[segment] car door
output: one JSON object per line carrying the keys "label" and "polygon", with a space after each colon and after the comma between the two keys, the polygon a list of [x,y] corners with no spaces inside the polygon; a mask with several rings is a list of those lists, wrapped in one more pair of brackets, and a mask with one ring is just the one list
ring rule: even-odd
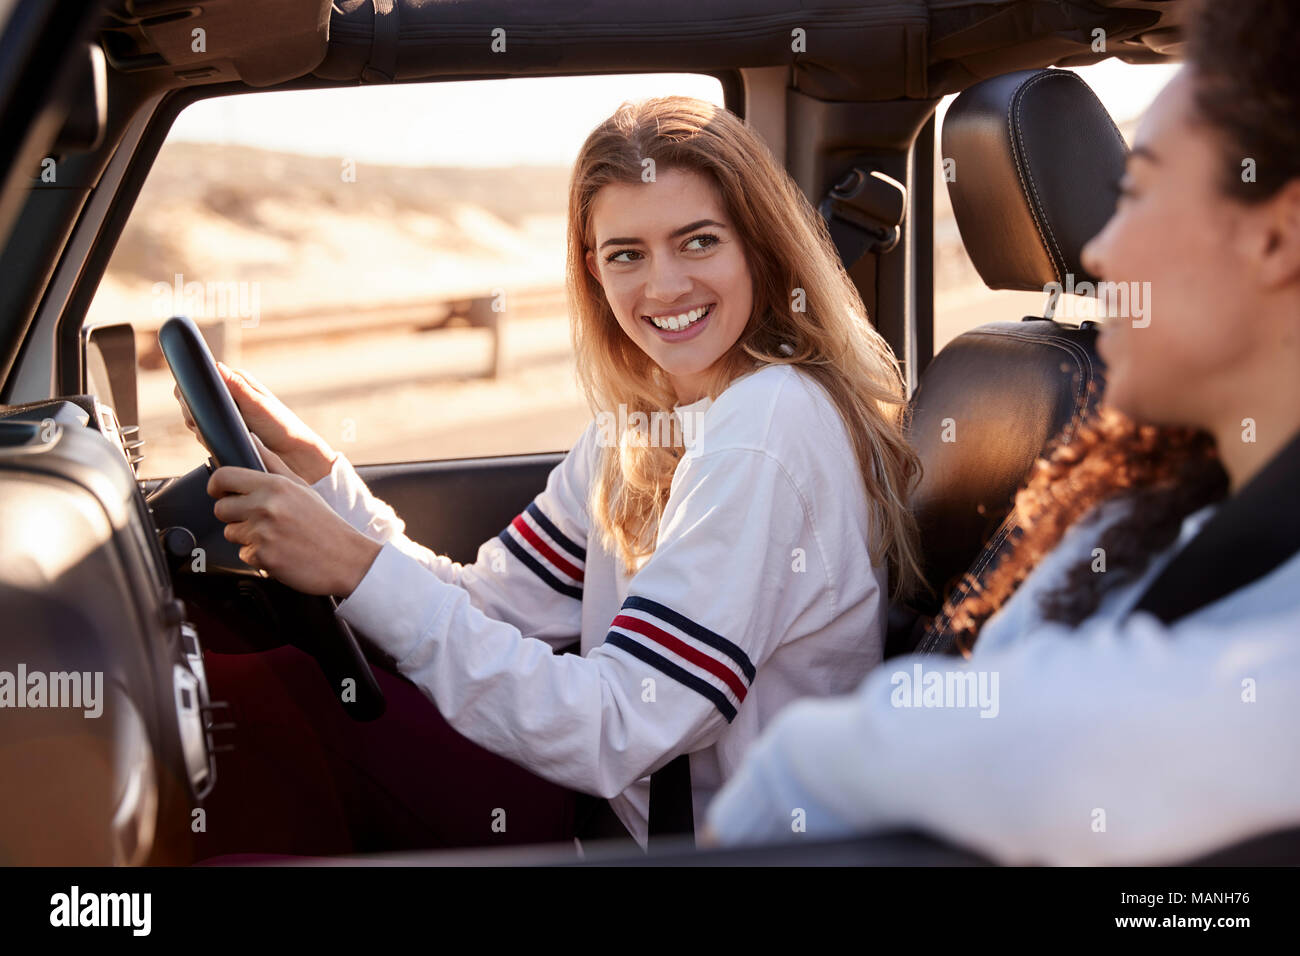
{"label": "car door", "polygon": [[374,494],[391,505],[406,523],[406,533],[415,540],[462,563],[473,563],[480,544],[499,533],[544,488],[549,471],[565,456],[561,452],[514,456],[363,466],[357,469]]}

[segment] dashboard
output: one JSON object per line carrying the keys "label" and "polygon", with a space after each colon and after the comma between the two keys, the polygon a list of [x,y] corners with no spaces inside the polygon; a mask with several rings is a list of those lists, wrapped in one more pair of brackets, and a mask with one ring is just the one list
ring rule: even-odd
{"label": "dashboard", "polygon": [[[112,407],[87,394],[0,408],[0,616],[6,622],[0,648],[0,671],[57,675],[83,673],[103,676],[103,715],[92,722],[76,710],[51,710],[0,723],[0,779],[24,779],[23,793],[15,795],[29,813],[9,813],[0,824],[0,851],[14,862],[50,862],[48,855],[28,861],[23,857],[34,832],[67,830],[67,819],[42,819],[42,806],[61,806],[58,795],[72,788],[98,795],[80,853],[66,862],[101,864],[156,863],[154,849],[170,833],[180,832],[215,782],[210,701],[199,637],[173,587],[172,575],[148,498],[171,480],[139,481],[136,475],[141,443],[133,429],[121,427]],[[38,740],[81,741],[94,752],[66,762],[51,760],[45,770],[4,766]]]}

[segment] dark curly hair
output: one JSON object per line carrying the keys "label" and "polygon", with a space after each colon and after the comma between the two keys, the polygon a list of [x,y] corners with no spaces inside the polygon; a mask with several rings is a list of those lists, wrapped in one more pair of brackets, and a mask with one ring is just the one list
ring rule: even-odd
{"label": "dark curly hair", "polygon": [[[1227,495],[1229,484],[1210,433],[1195,428],[1142,425],[1103,405],[1080,424],[1069,441],[1057,444],[1037,461],[1015,503],[1021,531],[1001,561],[979,581],[967,576],[944,608],[962,651],[968,651],[984,622],[1006,601],[1042,557],[1054,548],[1072,524],[1104,501],[1122,499],[1122,514],[1103,529],[1096,544],[1105,551],[1107,574],[1093,573],[1091,556],[1069,570],[1060,586],[1042,595],[1040,608],[1045,618],[1076,626],[1094,612],[1106,590],[1140,575],[1155,554],[1173,544],[1185,516]],[[1266,201],[1300,173],[1300,73],[1294,61],[1300,48],[1300,4],[1287,0],[1196,0],[1188,27],[1187,55],[1197,121],[1212,130],[1222,152],[1218,188],[1226,197],[1246,204]],[[1256,161],[1253,183],[1242,176],[1244,159]]]}
{"label": "dark curly hair", "polygon": [[[1227,196],[1247,205],[1266,201],[1300,173],[1300,73],[1295,59],[1300,53],[1300,6],[1291,0],[1195,0],[1188,38],[1187,57],[1193,80],[1196,120],[1207,125],[1217,136],[1221,150],[1219,189]],[[1242,162],[1248,158],[1255,160],[1255,182],[1244,180]]]}
{"label": "dark curly hair", "polygon": [[1105,526],[1096,543],[1105,552],[1106,574],[1094,573],[1091,555],[1070,569],[1059,587],[1043,594],[1040,608],[1045,619],[1076,625],[1094,612],[1106,590],[1141,574],[1154,554],[1173,544],[1185,516],[1227,495],[1228,481],[1211,436],[1200,429],[1141,425],[1104,405],[1081,423],[1070,440],[1056,444],[1034,464],[1025,487],[1016,495],[1015,509],[1021,531],[1008,552],[980,581],[968,577],[945,609],[960,650],[969,650],[982,624],[1006,601],[1038,562],[1059,543],[1067,530],[1096,506],[1111,500],[1126,499],[1123,515]]}

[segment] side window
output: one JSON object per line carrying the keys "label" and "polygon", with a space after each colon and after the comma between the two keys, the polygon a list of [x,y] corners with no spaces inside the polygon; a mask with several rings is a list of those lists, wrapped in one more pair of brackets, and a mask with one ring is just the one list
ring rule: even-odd
{"label": "side window", "polygon": [[157,326],[171,314],[187,314],[199,324],[218,358],[257,377],[329,442],[358,464],[567,450],[590,416],[575,376],[564,287],[567,190],[570,168],[586,135],[625,100],[682,93],[725,105],[717,79],[688,73],[620,76],[527,78],[247,94],[197,102],[179,116],[134,208],[86,320],[91,323],[129,321],[136,330],[144,478],[182,474],[205,460],[206,453],[185,428],[156,339]]}
{"label": "side window", "polygon": [[[944,157],[936,155],[935,186],[935,237],[934,276],[935,352],[959,334],[986,323],[1043,314],[1047,299],[1045,293],[990,290],[981,280],[964,247],[953,215],[946,180],[958,172],[950,165],[945,167]],[[1166,65],[1131,65],[1114,59],[1092,66],[1074,69],[1094,91],[1130,144],[1142,112],[1178,68]],[[1095,301],[1073,296],[1068,318],[1058,305],[1057,316],[1070,323],[1095,317]],[[939,104],[938,121],[940,129],[948,106],[955,97],[949,95]]]}

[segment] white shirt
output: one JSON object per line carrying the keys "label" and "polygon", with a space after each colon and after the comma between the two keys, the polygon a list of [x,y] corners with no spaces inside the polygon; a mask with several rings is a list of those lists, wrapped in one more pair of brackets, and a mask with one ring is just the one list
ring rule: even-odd
{"label": "white shirt", "polygon": [[[1111,589],[1094,615],[1075,631],[1041,619],[1037,595],[1057,584],[1068,567],[1091,554],[1103,527],[1119,515],[1119,508],[1103,509],[1071,530],[983,629],[967,664],[947,656],[913,655],[890,659],[851,696],[794,704],[775,722],[710,808],[708,821],[724,843],[792,839],[792,814],[803,813],[808,837],[826,837],[917,827],[1006,863],[1149,864],[1183,861],[1251,836],[1300,823],[1300,600],[1300,554],[1259,579],[1165,627],[1149,613],[1130,613],[1148,584],[1212,513],[1212,505],[1186,518],[1178,539],[1135,581]],[[996,706],[914,706],[917,668],[946,682],[952,674],[996,690]]]}
{"label": "white shirt", "polygon": [[[841,418],[821,386],[791,365],[770,365],[738,378],[717,398],[675,408],[687,449],[675,470],[654,553],[630,578],[598,538],[586,500],[601,442],[615,432],[596,418],[549,476],[545,488],[501,534],[481,545],[474,565],[461,565],[409,540],[392,509],[372,496],[341,453],[328,476],[313,486],[341,517],[384,545],[369,571],[336,613],[387,651],[460,733],[554,782],[610,799],[614,810],[640,844],[647,840],[649,775],[683,752],[689,752],[696,822],[719,786],[733,773],[753,740],[785,705],[796,698],[848,692],[881,660],[886,612],[886,573],[867,554],[873,526],[858,464]],[[581,656],[552,652],[580,638]]]}

